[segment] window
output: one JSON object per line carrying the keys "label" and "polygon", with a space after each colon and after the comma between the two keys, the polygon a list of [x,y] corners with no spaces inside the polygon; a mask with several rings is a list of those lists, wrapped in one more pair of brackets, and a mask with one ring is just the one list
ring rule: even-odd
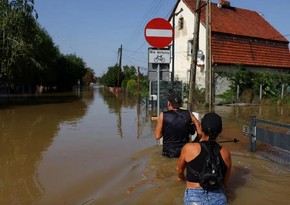
{"label": "window", "polygon": [[184,25],[184,18],[182,17],[180,17],[178,21],[178,29],[181,30],[183,29]]}
{"label": "window", "polygon": [[187,51],[187,55],[190,56],[193,54],[193,39],[192,39],[190,40],[189,40],[187,44],[188,44],[187,47],[188,48]]}

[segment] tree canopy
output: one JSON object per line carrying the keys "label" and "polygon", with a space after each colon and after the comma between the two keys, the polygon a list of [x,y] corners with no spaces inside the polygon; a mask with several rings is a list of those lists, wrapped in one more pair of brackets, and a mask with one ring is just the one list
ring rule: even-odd
{"label": "tree canopy", "polygon": [[53,87],[59,90],[66,90],[70,89],[75,85],[79,83],[83,84],[83,78],[87,72],[86,63],[79,57],[74,54],[64,55],[60,53],[59,49],[54,43],[52,39],[45,29],[41,27],[37,21],[38,15],[34,8],[34,0],[0,0],[0,11],[1,9],[0,19],[0,87],[6,87],[11,92],[28,92],[33,91],[38,84],[47,87]]}
{"label": "tree canopy", "polygon": [[142,96],[147,96],[148,94],[148,90],[149,82],[147,76],[145,76],[141,73],[133,66],[124,65],[122,69],[116,64],[115,66],[111,67],[109,67],[106,73],[102,75],[100,79],[100,83],[105,86],[112,87],[120,87],[124,88],[127,92],[135,96],[140,94]]}

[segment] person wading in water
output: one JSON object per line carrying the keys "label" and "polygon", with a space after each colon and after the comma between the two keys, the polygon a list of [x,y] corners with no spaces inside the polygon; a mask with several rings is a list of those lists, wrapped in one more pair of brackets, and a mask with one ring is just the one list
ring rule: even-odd
{"label": "person wading in water", "polygon": [[[225,193],[225,189],[229,182],[231,172],[231,168],[232,164],[230,151],[226,148],[219,145],[216,140],[218,136],[222,130],[222,120],[220,116],[213,112],[209,113],[205,114],[201,121],[202,133],[201,141],[197,143],[189,143],[185,145],[182,149],[181,154],[178,160],[177,169],[178,180],[186,181],[186,189],[184,195],[184,205],[194,204],[213,205],[227,205],[227,199]],[[202,186],[201,182],[205,179],[206,176],[202,176],[203,167],[207,161],[209,153],[210,148],[214,151],[214,158],[218,157],[220,164],[220,167],[222,179],[215,188],[211,190],[207,190],[203,188],[205,184]],[[186,167],[186,177],[184,173]],[[209,184],[211,185],[213,181]]]}
{"label": "person wading in water", "polygon": [[180,156],[181,150],[184,145],[190,141],[190,134],[189,127],[191,123],[194,123],[197,133],[197,137],[201,132],[201,128],[200,124],[198,120],[192,113],[185,109],[181,107],[182,103],[182,98],[177,94],[173,93],[168,96],[167,101],[167,111],[161,112],[159,116],[155,131],[155,139],[158,140],[163,137],[163,146],[162,155],[166,156],[170,158],[177,158]]}

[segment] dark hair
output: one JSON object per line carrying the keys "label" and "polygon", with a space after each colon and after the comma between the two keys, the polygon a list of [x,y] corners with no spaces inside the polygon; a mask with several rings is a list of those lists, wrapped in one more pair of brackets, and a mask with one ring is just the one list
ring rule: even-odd
{"label": "dark hair", "polygon": [[217,137],[219,133],[217,133],[215,129],[211,128],[205,128],[207,129],[203,130],[204,133],[209,136],[210,139],[215,140]]}
{"label": "dark hair", "polygon": [[173,108],[178,109],[180,106],[181,108],[182,100],[182,99],[180,95],[175,93],[171,93],[167,98],[167,99],[170,103]]}
{"label": "dark hair", "polygon": [[209,136],[210,139],[215,140],[217,136],[221,133],[222,129],[222,121],[221,117],[217,114],[213,112],[210,112],[205,114],[201,121],[201,126],[204,133]]}

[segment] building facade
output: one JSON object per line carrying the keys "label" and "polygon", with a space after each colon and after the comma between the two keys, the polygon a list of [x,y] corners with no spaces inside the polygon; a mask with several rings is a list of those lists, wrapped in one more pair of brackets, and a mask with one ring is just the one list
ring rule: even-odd
{"label": "building facade", "polygon": [[[249,70],[254,71],[266,71],[290,74],[290,66],[289,41],[282,35],[257,12],[241,8],[233,7],[229,1],[220,1],[217,3],[211,3],[211,37],[210,42],[211,48],[207,48],[206,5],[206,1],[201,1],[200,10],[199,43],[199,47],[197,55],[196,80],[197,87],[202,88],[206,88],[206,67],[207,49],[211,49],[211,65],[215,74],[220,71],[233,72],[238,69],[238,65],[242,65]],[[171,15],[169,20],[173,23],[173,17],[175,22],[174,29],[174,77],[188,84],[190,77],[190,70],[192,58],[192,48],[194,28],[194,24],[196,16],[196,0],[178,0],[172,13],[174,14],[178,11],[178,15]],[[214,81],[215,89],[215,95],[221,94],[229,88],[229,83],[224,79],[220,79],[216,77]]]}

